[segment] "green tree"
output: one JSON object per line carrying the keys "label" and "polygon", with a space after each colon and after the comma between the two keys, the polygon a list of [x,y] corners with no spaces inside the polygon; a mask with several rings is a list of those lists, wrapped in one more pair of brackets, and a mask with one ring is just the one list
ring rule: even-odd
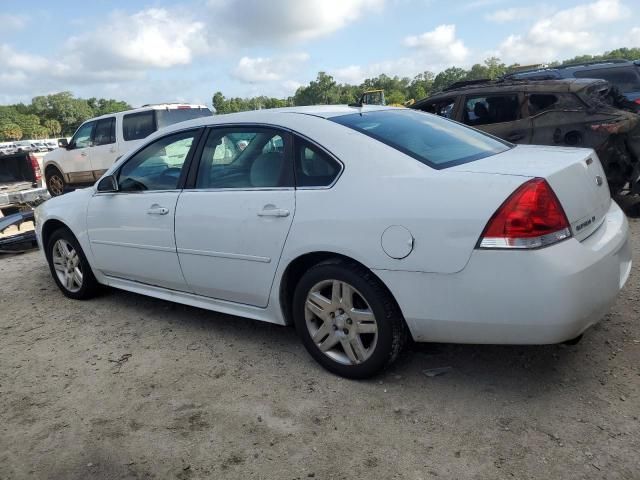
{"label": "green tree", "polygon": [[22,137],[22,131],[18,125],[14,123],[7,122],[3,123],[0,123],[0,140],[5,141],[11,141],[20,140]]}
{"label": "green tree", "polygon": [[60,136],[61,134],[62,128],[60,124],[57,120],[53,119],[48,119],[43,122],[44,123],[44,127],[47,129],[49,136],[56,137]]}
{"label": "green tree", "polygon": [[433,88],[434,92],[442,91],[442,90],[456,82],[463,80],[467,76],[467,71],[461,68],[457,67],[451,67],[439,73],[435,76],[433,84]]}

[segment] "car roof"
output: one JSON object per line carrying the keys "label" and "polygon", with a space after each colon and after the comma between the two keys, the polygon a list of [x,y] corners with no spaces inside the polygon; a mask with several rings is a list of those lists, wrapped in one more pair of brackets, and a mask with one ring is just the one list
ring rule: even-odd
{"label": "car roof", "polygon": [[416,102],[412,107],[420,106],[428,101],[455,96],[462,94],[479,94],[489,92],[505,91],[510,92],[526,91],[545,92],[578,92],[589,86],[599,83],[608,83],[603,80],[579,78],[571,78],[569,79],[537,80],[518,80],[490,81],[482,83],[474,83],[446,90]]}
{"label": "car roof", "polygon": [[261,124],[286,125],[292,123],[292,115],[304,115],[324,119],[351,114],[391,110],[407,110],[406,108],[398,107],[366,105],[361,107],[354,107],[346,105],[315,105],[311,106],[288,107],[247,111],[233,113],[212,115],[211,117],[202,117],[173,124],[159,130],[147,138],[151,139],[175,131],[197,127],[222,124],[246,123]]}

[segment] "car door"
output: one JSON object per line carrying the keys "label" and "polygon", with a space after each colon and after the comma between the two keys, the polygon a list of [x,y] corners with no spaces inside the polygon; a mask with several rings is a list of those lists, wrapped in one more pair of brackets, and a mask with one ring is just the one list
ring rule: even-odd
{"label": "car door", "polygon": [[212,128],[197,155],[199,161],[197,168],[193,168],[192,189],[185,189],[178,201],[175,224],[177,251],[186,282],[195,293],[218,299],[266,308],[274,276],[295,211],[295,196],[290,135],[277,129],[244,126],[231,128]]}
{"label": "car door", "polygon": [[495,93],[468,95],[463,99],[461,122],[511,142],[519,144],[527,144],[531,143],[532,128],[531,121],[524,112],[523,104],[524,100],[523,95],[516,92],[508,93]]}
{"label": "car door", "polygon": [[177,257],[174,230],[174,214],[191,156],[200,134],[200,129],[192,129],[171,134],[158,139],[137,152],[126,161],[114,175],[117,179],[118,191],[109,193],[95,193],[89,202],[87,216],[88,234],[96,268],[107,275],[176,290],[187,290]]}
{"label": "car door", "polygon": [[93,138],[93,146],[90,152],[90,160],[94,176],[96,180],[103,175],[106,170],[113,164],[117,156],[117,147],[115,135],[115,117],[108,117],[97,121],[94,129]]}
{"label": "car door", "polygon": [[92,168],[89,156],[91,148],[93,144],[93,132],[96,125],[96,121],[90,121],[80,126],[72,138],[67,147],[61,167],[66,175],[70,183],[92,183],[94,179]]}

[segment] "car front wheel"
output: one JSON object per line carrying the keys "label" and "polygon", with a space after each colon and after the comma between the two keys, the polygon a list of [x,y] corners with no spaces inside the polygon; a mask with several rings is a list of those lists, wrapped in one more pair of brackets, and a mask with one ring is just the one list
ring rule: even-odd
{"label": "car front wheel", "polygon": [[98,288],[98,283],[79,244],[70,231],[64,227],[55,231],[48,240],[46,254],[52,275],[57,285],[65,296],[79,300],[88,299],[94,296]]}
{"label": "car front wheel", "polygon": [[392,363],[398,356],[407,338],[405,323],[393,297],[373,274],[358,264],[340,261],[319,264],[307,271],[299,282],[294,295],[293,310],[296,328],[308,352],[326,369],[344,377],[358,379],[371,377]]}

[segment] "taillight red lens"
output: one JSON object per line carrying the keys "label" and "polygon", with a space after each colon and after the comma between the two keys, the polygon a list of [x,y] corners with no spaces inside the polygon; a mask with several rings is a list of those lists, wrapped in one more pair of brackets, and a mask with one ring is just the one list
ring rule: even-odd
{"label": "taillight red lens", "polygon": [[640,98],[636,99],[635,100],[634,102],[637,104],[640,104]]}
{"label": "taillight red lens", "polygon": [[31,163],[31,167],[34,174],[35,180],[37,182],[39,182],[42,178],[41,170],[36,156],[34,154],[30,153],[28,156]]}
{"label": "taillight red lens", "polygon": [[482,248],[537,248],[561,241],[571,236],[570,225],[563,209],[557,197],[547,182],[541,178],[533,178],[515,190],[494,214],[486,226],[478,246]]}

